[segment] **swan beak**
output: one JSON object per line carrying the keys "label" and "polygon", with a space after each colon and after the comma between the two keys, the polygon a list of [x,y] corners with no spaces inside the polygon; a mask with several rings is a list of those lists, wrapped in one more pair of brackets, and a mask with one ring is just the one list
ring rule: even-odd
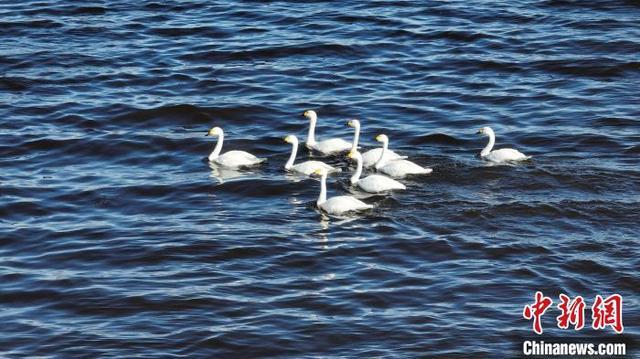
{"label": "swan beak", "polygon": [[355,157],[355,153],[354,151],[350,151],[347,156],[350,159],[354,159]]}
{"label": "swan beak", "polygon": [[347,124],[348,127],[354,127],[353,124],[353,122],[352,121],[348,121]]}
{"label": "swan beak", "polygon": [[383,141],[382,140],[381,135],[379,135],[375,137],[375,140],[379,142]]}
{"label": "swan beak", "polygon": [[482,129],[479,130],[475,133],[478,134],[482,134],[482,132],[483,134]]}

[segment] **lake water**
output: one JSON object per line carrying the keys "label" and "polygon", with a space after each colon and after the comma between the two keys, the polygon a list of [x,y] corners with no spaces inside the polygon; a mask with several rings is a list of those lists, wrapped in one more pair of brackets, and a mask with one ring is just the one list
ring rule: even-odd
{"label": "lake water", "polygon": [[[228,1],[156,2],[104,1],[81,4],[55,0],[0,3],[0,355],[11,357],[221,357],[312,356],[412,357],[419,356],[499,358],[517,355],[523,337],[533,335],[532,324],[521,315],[538,290],[558,301],[559,293],[584,297],[589,309],[596,295],[623,295],[625,332],[615,338],[639,338],[640,260],[638,253],[640,226],[640,4],[636,1],[435,1],[413,2]],[[431,175],[404,179],[408,191],[364,198],[375,209],[345,218],[325,218],[314,208],[320,185],[316,179],[293,180],[281,170],[291,149],[281,138],[292,133],[304,140],[309,123],[300,114],[308,108],[319,112],[318,137],[351,139],[352,130],[344,125],[351,117],[361,120],[363,149],[375,146],[374,135],[387,133],[393,149],[434,170]],[[263,167],[238,173],[213,170],[205,159],[216,141],[203,135],[215,124],[225,130],[225,150],[241,149],[269,159]],[[474,134],[488,124],[497,132],[497,147],[514,147],[534,158],[516,166],[489,166],[477,157],[487,140]],[[611,338],[614,331],[586,328],[579,332],[555,328],[556,308],[542,317],[545,333],[560,336]],[[329,196],[349,193],[348,173],[328,178]],[[326,159],[350,172],[344,158]]]}

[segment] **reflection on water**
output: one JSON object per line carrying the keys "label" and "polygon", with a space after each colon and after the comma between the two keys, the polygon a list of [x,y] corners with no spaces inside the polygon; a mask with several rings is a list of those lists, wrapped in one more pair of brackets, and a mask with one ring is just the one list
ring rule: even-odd
{"label": "reflection on water", "polygon": [[212,162],[208,162],[208,165],[211,170],[210,175],[211,178],[217,180],[219,184],[223,184],[227,180],[237,179],[257,174],[259,170],[255,169],[247,169],[249,168],[238,169],[225,167]]}

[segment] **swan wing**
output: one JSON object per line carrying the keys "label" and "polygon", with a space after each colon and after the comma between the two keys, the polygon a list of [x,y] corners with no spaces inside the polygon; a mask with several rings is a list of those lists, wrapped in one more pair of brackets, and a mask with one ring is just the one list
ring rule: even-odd
{"label": "swan wing", "polygon": [[406,186],[399,182],[395,180],[385,176],[374,174],[359,180],[357,183],[358,186],[365,191],[371,193],[376,193],[393,190],[405,190]]}
{"label": "swan wing", "polygon": [[[363,167],[373,167],[380,157],[382,153],[382,148],[374,148],[362,154],[363,158]],[[393,160],[404,159],[408,157],[399,155],[393,151],[388,149],[385,154],[385,156],[383,159],[383,163]]]}
{"label": "swan wing", "polygon": [[329,154],[347,151],[352,148],[352,144],[342,139],[338,138],[333,138],[317,142],[311,147],[314,149],[325,154]]}
{"label": "swan wing", "polygon": [[307,161],[294,165],[292,168],[293,171],[307,175],[309,175],[319,168],[323,168],[330,172],[341,172],[341,168],[336,168],[325,163],[320,161]]}
{"label": "swan wing", "polygon": [[395,161],[391,161],[379,170],[380,171],[393,177],[400,178],[404,177],[408,175],[417,174],[427,174],[432,172],[431,168],[422,167],[410,161],[406,160],[397,160]]}
{"label": "swan wing", "polygon": [[506,148],[492,151],[486,156],[484,158],[492,162],[498,163],[502,162],[515,161],[520,161],[525,160],[530,158],[530,156],[527,156],[515,149]]}
{"label": "swan wing", "polygon": [[339,214],[352,211],[357,211],[372,208],[373,206],[365,203],[353,197],[349,196],[335,196],[337,197],[332,197],[320,205],[321,209],[330,214]]}
{"label": "swan wing", "polygon": [[240,151],[234,150],[225,153],[219,156],[215,161],[217,163],[223,166],[232,168],[235,167],[253,166],[262,162],[266,160],[265,159],[257,157],[245,151]]}

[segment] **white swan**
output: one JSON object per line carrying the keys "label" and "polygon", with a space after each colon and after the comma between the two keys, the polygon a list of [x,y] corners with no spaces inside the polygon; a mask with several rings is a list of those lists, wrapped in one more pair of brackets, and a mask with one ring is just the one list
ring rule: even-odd
{"label": "white swan", "polygon": [[379,160],[382,160],[387,150],[389,141],[387,135],[381,134],[376,137],[376,141],[382,142],[383,146],[383,152],[375,166],[376,170],[397,178],[401,178],[413,174],[427,174],[432,172],[431,168],[422,167],[408,160],[397,160],[385,162]]}
{"label": "white swan", "polygon": [[356,185],[363,190],[370,193],[378,193],[391,190],[405,190],[406,186],[399,182],[386,176],[375,174],[370,175],[364,178],[360,178],[363,167],[363,159],[361,154],[357,151],[349,153],[348,157],[356,160],[357,164],[356,171],[350,179],[351,185]]}
{"label": "white swan", "polygon": [[[380,158],[382,154],[383,148],[376,148],[362,153],[363,165],[366,168],[374,166]],[[360,133],[360,122],[356,119],[348,121],[347,125],[355,129],[354,139],[352,145],[351,149],[351,153],[356,152],[358,148],[359,137]],[[386,162],[391,160],[406,159],[408,156],[402,156],[398,154],[391,150],[387,150],[384,157],[383,162]]]}
{"label": "white swan", "polygon": [[476,133],[481,134],[489,137],[489,141],[486,147],[482,150],[480,154],[481,158],[482,158],[495,163],[499,163],[511,161],[519,161],[526,160],[531,158],[531,156],[527,156],[517,150],[508,148],[491,151],[495,143],[495,134],[493,130],[489,127],[483,127]]}
{"label": "white swan", "polygon": [[246,167],[256,165],[266,160],[266,159],[257,157],[247,152],[235,150],[220,154],[224,140],[224,135],[223,130],[219,127],[215,127],[210,129],[206,136],[217,136],[218,138],[217,143],[214,149],[208,157],[209,161],[230,168]]}
{"label": "white swan", "polygon": [[323,162],[319,161],[307,161],[294,165],[294,163],[297,153],[299,141],[295,135],[290,135],[285,137],[284,141],[288,143],[292,144],[292,152],[289,159],[284,167],[286,170],[303,174],[308,175],[312,174],[315,170],[319,168],[323,168],[330,172],[341,172],[341,169],[333,167]]}
{"label": "white swan", "polygon": [[339,138],[333,138],[321,141],[315,141],[315,129],[317,121],[317,115],[315,111],[311,110],[307,110],[302,114],[310,121],[310,125],[306,142],[306,145],[308,148],[316,150],[326,155],[333,154],[346,151],[351,148],[351,143]]}
{"label": "white swan", "polygon": [[373,208],[373,206],[365,203],[351,196],[337,196],[326,199],[326,185],[327,171],[323,168],[319,168],[314,171],[314,174],[321,176],[321,190],[318,199],[316,203],[319,209],[329,214],[336,215],[342,214],[347,212],[363,210]]}

